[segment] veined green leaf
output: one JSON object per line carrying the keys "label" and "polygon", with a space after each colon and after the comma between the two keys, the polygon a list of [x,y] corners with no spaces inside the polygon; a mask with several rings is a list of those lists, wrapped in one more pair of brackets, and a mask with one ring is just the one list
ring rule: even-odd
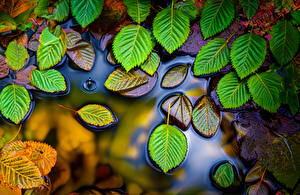
{"label": "veined green leaf", "polygon": [[141,26],[137,25],[128,25],[124,27],[121,30],[114,39],[113,46],[113,52],[116,58],[122,65],[125,69],[127,71],[128,71],[144,62],[145,61],[152,50],[153,46],[150,34],[149,33],[146,29]]}
{"label": "veined green leaf", "polygon": [[250,77],[247,82],[249,89],[255,103],[256,103],[260,106],[266,110],[270,112],[276,112],[280,105],[280,98],[281,78],[280,76],[273,72],[263,72],[265,73],[256,74]]}
{"label": "veined green leaf", "polygon": [[54,19],[57,21],[61,22],[65,21],[68,17],[69,13],[69,0],[60,0],[55,3],[56,5],[56,7],[53,13]]}
{"label": "veined green leaf", "polygon": [[296,53],[298,51],[299,43],[299,33],[296,27],[293,26],[289,21],[285,20],[281,20],[271,27],[272,28],[271,33],[270,48],[272,53],[276,60],[279,64],[284,65],[291,61],[293,57]]}
{"label": "veined green leaf", "polygon": [[129,71],[131,72],[126,72],[124,69],[120,68],[117,69],[109,75],[108,79],[106,80],[104,84],[107,89],[114,91],[120,91],[132,89],[139,86],[144,84],[148,82],[149,79],[148,79],[146,74],[142,75],[140,74],[135,70]]}
{"label": "veined green leaf", "polygon": [[196,18],[200,12],[200,10],[199,6],[195,6],[195,0],[184,0],[179,2],[178,2],[174,5],[175,9],[181,10],[182,11],[184,15],[188,16],[190,20],[192,20],[196,19]]}
{"label": "veined green leaf", "polygon": [[229,26],[232,21],[233,21],[234,17],[234,1],[232,0],[208,0],[205,4],[200,16],[202,16],[200,21],[201,31],[205,39],[206,39],[220,32]]}
{"label": "veined green leaf", "polygon": [[58,71],[54,69],[49,69],[51,70],[45,70],[41,71],[37,70],[33,70],[30,74],[29,78],[32,84],[43,91],[52,93],[66,90],[66,82],[64,76]]}
{"label": "veined green leaf", "polygon": [[146,61],[141,65],[141,69],[147,73],[152,76],[156,71],[160,63],[160,58],[158,54],[154,52],[151,52]]}
{"label": "veined green leaf", "polygon": [[174,10],[173,3],[171,8],[169,7],[164,9],[158,13],[154,19],[153,26],[153,33],[155,37],[162,46],[170,53],[171,53],[177,49],[187,40],[190,30],[190,24],[188,16],[184,15],[182,11],[175,9]]}
{"label": "veined green leaf", "polygon": [[13,18],[12,18],[7,14],[0,11],[0,33],[5,32],[12,30],[15,30],[17,25]]}
{"label": "veined green leaf", "polygon": [[231,54],[232,64],[240,78],[244,78],[255,71],[261,66],[265,59],[266,54],[267,46],[266,40],[258,35],[257,35],[251,31],[251,32],[243,35],[237,38],[233,43],[231,49]]}
{"label": "veined green leaf", "polygon": [[38,5],[39,6],[35,7],[34,12],[37,16],[45,18],[49,17],[48,10],[48,0],[40,0],[38,1]]}
{"label": "veined green leaf", "polygon": [[81,118],[82,120],[88,124],[100,127],[106,126],[115,122],[116,122],[113,115],[110,110],[109,111],[106,107],[96,104],[88,104],[77,111],[77,113]]}
{"label": "veined green leaf", "polygon": [[24,87],[12,84],[7,86],[1,91],[0,96],[0,108],[2,115],[16,124],[19,124],[24,117],[25,117],[29,110],[31,100],[28,91]]}
{"label": "veined green leaf", "polygon": [[18,71],[23,68],[24,64],[25,66],[26,61],[29,56],[27,50],[24,46],[19,44],[14,41],[13,41],[11,42],[10,42],[5,53],[6,57],[6,61],[9,66],[12,70]]}
{"label": "veined green leaf", "polygon": [[60,39],[50,32],[48,27],[43,30],[39,40],[40,44],[37,51],[37,60],[39,64],[39,68],[40,70],[44,70],[52,67],[58,63],[61,59],[64,54],[65,47],[60,40]]}
{"label": "veined green leaf", "polygon": [[250,19],[255,15],[257,9],[258,9],[260,2],[259,0],[240,0],[240,5],[241,3],[244,12],[247,18]]}
{"label": "veined green leaf", "polygon": [[299,9],[297,10],[291,10],[290,13],[292,17],[292,18],[291,22],[295,25],[300,25],[300,10]]}
{"label": "veined green leaf", "polygon": [[172,169],[180,165],[180,164],[184,159],[186,155],[187,151],[187,140],[184,134],[180,130],[173,126],[164,124],[157,127],[151,134],[149,139],[148,148],[150,155],[151,159],[161,168],[164,173],[166,173]]}
{"label": "veined green leaf", "polygon": [[230,163],[226,162],[218,166],[213,175],[213,179],[215,183],[219,186],[223,188],[227,188],[231,186],[233,184],[235,177],[233,167]]}
{"label": "veined green leaf", "polygon": [[232,72],[228,74],[227,74],[219,81],[216,92],[217,92],[219,98],[224,108],[237,108],[241,106],[247,102],[250,98],[250,94],[247,88],[246,83],[245,81],[240,81],[236,74],[237,73]]}
{"label": "veined green leaf", "polygon": [[127,8],[127,12],[129,16],[139,24],[145,20],[150,13],[151,4],[151,0],[124,0],[124,3]]}
{"label": "veined green leaf", "polygon": [[202,135],[206,137],[212,137],[217,131],[219,127],[220,121],[220,112],[217,108],[213,100],[207,96],[202,96],[198,101],[193,110],[192,115],[192,119],[193,125],[198,132]]}
{"label": "veined green leaf", "polygon": [[98,18],[102,11],[104,0],[71,0],[71,8],[72,14],[75,18],[78,23],[84,28],[91,23],[97,18]]}
{"label": "veined green leaf", "polygon": [[227,45],[227,41],[225,39],[221,38],[215,38],[202,47],[196,57],[194,64],[194,73],[196,76],[210,74],[218,71],[226,65],[228,64],[229,60],[229,49]]}
{"label": "veined green leaf", "polygon": [[173,67],[169,69],[165,75],[163,76],[162,83],[161,82],[162,87],[167,88],[173,88],[179,86],[185,79],[187,75],[189,66],[187,65],[179,65],[174,67]]}

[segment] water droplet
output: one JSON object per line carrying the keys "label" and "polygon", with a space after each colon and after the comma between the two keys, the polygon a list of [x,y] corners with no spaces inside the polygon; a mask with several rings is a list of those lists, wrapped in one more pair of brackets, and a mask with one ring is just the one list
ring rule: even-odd
{"label": "water droplet", "polygon": [[94,80],[90,77],[88,79],[82,82],[82,87],[84,92],[91,93],[95,93],[95,91],[97,87],[96,81]]}

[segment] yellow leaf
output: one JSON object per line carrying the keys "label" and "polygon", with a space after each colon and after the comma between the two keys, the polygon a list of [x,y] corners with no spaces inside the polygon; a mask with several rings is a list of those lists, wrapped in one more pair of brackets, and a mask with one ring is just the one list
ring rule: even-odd
{"label": "yellow leaf", "polygon": [[43,181],[41,177],[41,174],[37,166],[32,162],[25,156],[15,156],[13,157],[1,157],[0,160],[0,173],[2,177],[3,178],[1,178],[3,182],[12,186],[16,186],[22,189],[25,189],[37,187],[42,184],[43,184]]}
{"label": "yellow leaf", "polygon": [[17,187],[12,187],[3,183],[0,182],[0,194],[7,195],[19,195],[23,194],[21,193],[21,189]]}

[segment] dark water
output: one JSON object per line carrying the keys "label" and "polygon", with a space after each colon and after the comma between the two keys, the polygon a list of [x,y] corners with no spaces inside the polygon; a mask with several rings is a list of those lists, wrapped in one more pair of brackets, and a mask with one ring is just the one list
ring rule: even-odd
{"label": "dark water", "polygon": [[[188,153],[185,160],[178,169],[168,175],[164,175],[153,167],[146,158],[146,143],[151,131],[157,126],[165,122],[166,116],[161,112],[160,105],[161,101],[167,96],[175,92],[181,92],[186,94],[194,105],[195,101],[202,95],[207,93],[208,83],[206,79],[193,77],[190,66],[187,78],[181,85],[173,89],[164,89],[160,87],[161,80],[164,74],[170,67],[180,64],[192,64],[195,58],[188,56],[180,56],[170,61],[160,64],[158,71],[158,80],[153,90],[148,94],[140,98],[126,98],[108,91],[104,86],[104,82],[115,67],[107,62],[106,57],[108,50],[102,52],[99,48],[99,42],[95,40],[91,37],[93,45],[95,49],[96,57],[94,67],[90,72],[84,72],[70,67],[67,60],[64,66],[57,69],[69,78],[71,86],[70,95],[53,98],[45,98],[34,93],[37,105],[33,113],[37,112],[49,103],[50,106],[59,103],[76,109],[85,104],[90,103],[97,103],[107,105],[118,117],[119,123],[116,127],[95,133],[96,147],[97,157],[100,163],[109,163],[115,172],[119,174],[125,179],[125,183],[130,182],[134,182],[147,191],[158,191],[171,194],[180,192],[184,194],[192,190],[200,190],[206,192],[219,192],[212,186],[209,176],[210,169],[214,164],[223,160],[228,160],[238,167],[242,166],[238,158],[232,158],[225,153],[221,144],[226,136],[220,129],[213,138],[206,138],[202,137],[194,131],[192,125],[184,132],[188,141]],[[95,89],[91,91],[84,90],[83,84],[90,78],[95,82]],[[223,121],[230,123],[232,115],[226,113],[222,113]],[[25,123],[34,123],[31,118]],[[43,107],[38,105],[43,103]],[[56,109],[60,109],[57,105]]]}

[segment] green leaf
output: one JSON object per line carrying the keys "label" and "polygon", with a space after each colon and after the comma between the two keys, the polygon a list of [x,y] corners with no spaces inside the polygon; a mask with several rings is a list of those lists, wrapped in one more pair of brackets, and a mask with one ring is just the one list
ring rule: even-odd
{"label": "green leaf", "polygon": [[[180,129],[185,130],[187,129],[191,121],[192,116],[192,105],[189,99],[183,94],[175,94],[177,95],[173,95],[164,100],[164,101],[161,106],[162,110],[167,114],[169,113],[170,119],[170,121],[173,121]],[[169,104],[170,106],[170,113],[169,110]]]}
{"label": "green leaf", "polygon": [[141,69],[147,73],[152,76],[156,71],[160,63],[160,58],[158,54],[154,52],[151,52],[146,61],[141,65]]}
{"label": "green leaf", "polygon": [[44,18],[49,18],[48,9],[48,0],[40,0],[38,1],[38,5],[39,6],[35,7],[34,12],[37,16]]}
{"label": "green leaf", "polygon": [[114,39],[113,46],[113,52],[117,60],[121,63],[124,68],[128,71],[144,62],[145,61],[152,50],[153,46],[151,37],[149,33],[144,27],[137,25],[128,25],[124,27],[123,27],[119,33],[118,33]]}
{"label": "green leaf", "polygon": [[185,79],[187,75],[189,66],[187,65],[180,65],[173,67],[169,69],[163,77],[161,85],[165,88],[173,88],[179,86]]}
{"label": "green leaf", "polygon": [[78,23],[84,28],[91,23],[97,18],[98,18],[102,11],[104,0],[71,0],[71,8],[72,14],[75,18]]}
{"label": "green leaf", "polygon": [[192,121],[193,125],[198,132],[202,135],[206,137],[212,137],[217,131],[219,127],[220,121],[220,112],[217,108],[213,100],[207,96],[203,95],[197,102],[192,112]]}
{"label": "green leaf", "polygon": [[92,68],[94,64],[95,58],[95,52],[93,46],[88,42],[83,40],[79,42],[72,46],[72,48],[68,49],[67,54],[74,63],[75,64],[80,68],[86,71],[90,71]]}
{"label": "green leaf", "polygon": [[223,188],[227,188],[231,186],[233,184],[235,177],[233,167],[230,163],[226,162],[218,166],[213,175],[213,179],[215,183],[219,186]]}
{"label": "green leaf", "polygon": [[195,0],[185,0],[178,2],[174,5],[175,7],[175,9],[182,11],[183,14],[189,17],[190,20],[195,20],[198,15],[200,12],[200,8],[199,6],[195,6]]}
{"label": "green leaf", "polygon": [[232,0],[209,0],[205,3],[201,16],[202,16],[200,21],[201,31],[204,37],[204,39],[206,39],[222,31],[230,25],[234,18],[234,1]]}
{"label": "green leaf", "polygon": [[119,68],[117,69],[109,75],[108,79],[106,80],[104,84],[107,89],[114,91],[120,91],[132,89],[139,86],[144,84],[148,82],[149,79],[148,78],[146,74],[142,75],[143,74],[139,74],[137,70],[133,70],[129,72],[126,72],[123,68]]}
{"label": "green leaf", "polygon": [[69,0],[60,0],[55,3],[56,7],[53,13],[54,19],[55,20],[61,22],[65,21],[68,18],[69,14]]}
{"label": "green leaf", "polygon": [[241,106],[247,102],[250,98],[250,94],[247,88],[246,83],[245,81],[240,81],[236,74],[237,73],[231,72],[223,77],[219,82],[216,91],[220,100],[220,101],[224,108],[237,108]]}
{"label": "green leaf", "polygon": [[37,61],[39,64],[39,69],[42,70],[48,69],[52,67],[58,63],[61,59],[64,54],[65,48],[63,47],[65,47],[60,40],[60,39],[50,32],[48,27],[47,26],[42,32],[39,39],[40,44],[37,51]]}
{"label": "green leaf", "polygon": [[150,13],[151,4],[151,0],[124,0],[124,3],[127,8],[127,12],[129,16],[139,24],[145,20]]}
{"label": "green leaf", "polygon": [[190,24],[188,16],[187,16],[181,11],[173,8],[173,6],[170,8],[166,8],[159,12],[154,19],[153,26],[153,33],[155,37],[162,46],[170,53],[171,53],[177,49],[187,40],[190,30]]}
{"label": "green leaf", "polygon": [[26,61],[29,56],[26,48],[22,45],[14,41],[10,42],[5,53],[6,57],[6,61],[9,66],[12,70],[18,71],[23,68],[24,64],[25,66]]}
{"label": "green leaf", "polygon": [[65,91],[66,89],[66,82],[64,76],[58,71],[54,69],[49,69],[51,70],[45,70],[41,71],[37,70],[33,70],[30,74],[29,78],[32,84],[36,87],[43,91],[51,93],[62,91]]}
{"label": "green leaf", "polygon": [[290,13],[292,17],[292,18],[291,22],[295,25],[300,25],[300,10],[292,10]]}
{"label": "green leaf", "polygon": [[184,159],[186,155],[187,151],[187,140],[184,134],[180,130],[175,127],[170,125],[162,124],[155,129],[151,134],[149,139],[148,148],[150,155],[151,159],[161,168],[164,173],[166,173],[172,169],[180,165],[180,164]]}
{"label": "green leaf", "polygon": [[16,124],[19,124],[24,117],[25,117],[29,110],[31,100],[28,91],[24,87],[12,84],[7,86],[1,91],[0,96],[0,109],[3,116]]}
{"label": "green leaf", "polygon": [[233,43],[231,49],[231,54],[232,64],[240,78],[244,78],[258,69],[263,63],[264,62],[267,50],[267,45],[266,40],[258,35],[257,35],[251,31],[251,32],[243,35],[237,38]]}
{"label": "green leaf", "polygon": [[280,105],[280,98],[281,78],[280,76],[273,72],[265,72],[263,73],[257,74],[257,73],[249,78],[247,82],[249,89],[250,92],[253,98],[254,102],[266,110],[270,112],[276,112]]}
{"label": "green leaf", "polygon": [[241,3],[244,12],[247,18],[250,19],[255,15],[256,11],[258,8],[260,3],[259,0],[240,0],[240,5]]}
{"label": "green leaf", "polygon": [[271,27],[271,33],[270,48],[272,53],[276,60],[279,64],[284,65],[291,61],[293,57],[296,53],[298,49],[299,43],[299,33],[296,27],[293,26],[289,21],[285,20],[281,20]]}
{"label": "green leaf", "polygon": [[114,117],[110,110],[109,111],[106,107],[96,104],[88,104],[77,111],[77,113],[81,118],[84,122],[88,123],[88,124],[100,127],[106,126],[116,122]]}
{"label": "green leaf", "polygon": [[0,33],[5,32],[12,30],[15,30],[16,29],[16,25],[17,25],[14,20],[13,18],[12,18],[8,15],[7,14],[0,11]]}
{"label": "green leaf", "polygon": [[196,57],[194,64],[194,73],[196,76],[210,74],[216,72],[217,72],[226,65],[228,64],[229,60],[229,49],[227,45],[227,41],[225,39],[221,38],[215,38],[202,47]]}
{"label": "green leaf", "polygon": [[283,94],[281,96],[282,100],[283,99],[285,100],[281,102],[289,105],[289,109],[290,109],[292,115],[298,114],[297,113],[299,109],[300,108],[298,95],[296,90],[292,88],[288,89],[284,89]]}

